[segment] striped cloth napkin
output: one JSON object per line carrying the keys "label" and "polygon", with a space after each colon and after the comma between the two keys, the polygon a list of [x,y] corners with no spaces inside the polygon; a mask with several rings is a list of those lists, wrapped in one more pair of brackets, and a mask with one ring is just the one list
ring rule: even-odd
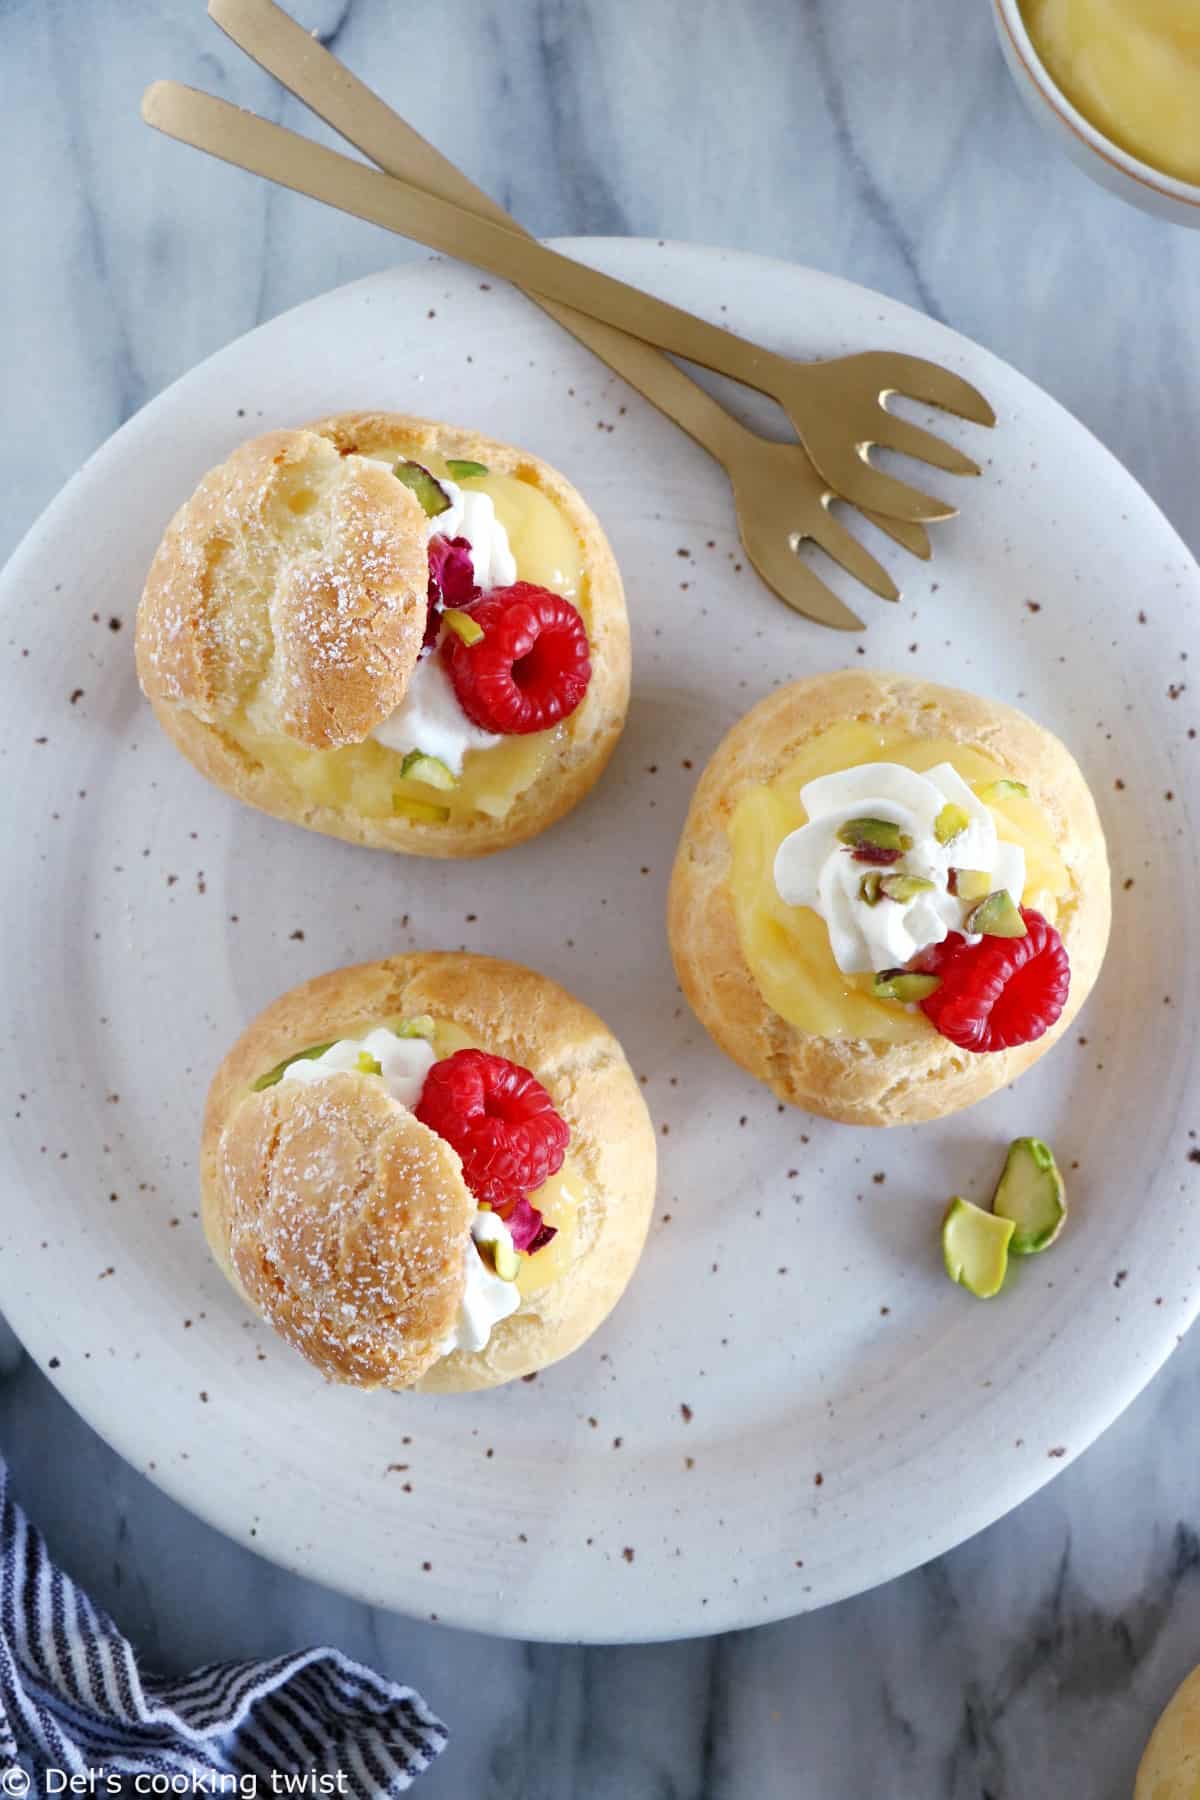
{"label": "striped cloth napkin", "polygon": [[67,1794],[349,1795],[354,1800],[379,1800],[406,1790],[445,1745],[446,1730],[415,1691],[384,1679],[334,1650],[313,1648],[270,1661],[212,1664],[179,1681],[164,1681],[142,1673],[133,1650],[112,1621],[51,1562],[44,1541],[9,1495],[7,1469],[0,1458],[0,1798],[8,1800]]}

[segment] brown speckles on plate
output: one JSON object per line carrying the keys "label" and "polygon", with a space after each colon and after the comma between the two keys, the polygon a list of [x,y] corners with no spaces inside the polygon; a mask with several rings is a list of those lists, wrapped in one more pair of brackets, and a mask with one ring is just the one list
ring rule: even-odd
{"label": "brown speckles on plate", "polygon": [[635,1550],[629,1546],[625,1546],[622,1551],[622,1558],[628,1564],[632,1564],[635,1559]]}
{"label": "brown speckles on plate", "polygon": [[680,1415],[684,1423],[691,1423],[694,1416],[692,1407],[686,1403],[680,1403]]}
{"label": "brown speckles on plate", "polygon": [[1057,1446],[1048,1449],[1047,1454],[1050,1459],[1062,1459],[1066,1454],[1066,1446]]}

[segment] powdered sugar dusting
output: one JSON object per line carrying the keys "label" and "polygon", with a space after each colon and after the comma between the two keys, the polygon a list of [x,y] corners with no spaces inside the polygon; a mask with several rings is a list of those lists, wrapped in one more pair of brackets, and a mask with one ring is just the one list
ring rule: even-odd
{"label": "powdered sugar dusting", "polygon": [[283,1083],[248,1098],[234,1115],[221,1141],[221,1174],[228,1200],[231,1259],[245,1288],[285,1338],[328,1376],[365,1386],[409,1384],[431,1363],[456,1321],[465,1279],[465,1255],[475,1206],[452,1150],[388,1096],[381,1083],[342,1072],[310,1084]]}

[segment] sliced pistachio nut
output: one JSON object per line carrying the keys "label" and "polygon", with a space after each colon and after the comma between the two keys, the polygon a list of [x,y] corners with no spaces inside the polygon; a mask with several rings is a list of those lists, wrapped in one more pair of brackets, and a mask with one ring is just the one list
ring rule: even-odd
{"label": "sliced pistachio nut", "polygon": [[1000,778],[985,785],[978,790],[978,797],[986,804],[1012,797],[1029,798],[1029,789],[1025,783],[1009,778]]}
{"label": "sliced pistachio nut", "polygon": [[449,608],[442,611],[442,621],[446,627],[466,645],[471,646],[481,641],[485,634],[484,629],[472,615],[461,609]]}
{"label": "sliced pistachio nut", "polygon": [[357,1068],[360,1073],[371,1075],[382,1075],[382,1066],[379,1060],[367,1051],[361,1051],[357,1058]]}
{"label": "sliced pistachio nut", "polygon": [[949,872],[949,891],[958,898],[967,901],[975,901],[985,898],[991,890],[991,877],[988,872],[969,869],[952,868]]}
{"label": "sliced pistachio nut", "polygon": [[315,1060],[332,1047],[332,1041],[310,1047],[285,1058],[266,1074],[257,1079],[252,1085],[252,1091],[258,1092],[278,1083],[286,1071],[293,1063],[304,1060]]}
{"label": "sliced pistachio nut", "polygon": [[482,476],[488,474],[488,466],[474,460],[466,459],[455,459],[447,458],[445,466],[450,477],[457,482],[474,477]]}
{"label": "sliced pistachio nut", "polygon": [[944,1216],[941,1235],[944,1264],[949,1277],[978,1298],[989,1299],[1000,1291],[1007,1273],[1009,1248],[1014,1230],[1013,1221],[986,1211],[960,1197],[954,1197]]}
{"label": "sliced pistachio nut", "polygon": [[393,474],[401,483],[412,490],[420,502],[427,516],[433,518],[450,509],[451,499],[442,485],[428,469],[412,459],[401,459],[393,467]]}
{"label": "sliced pistachio nut", "polygon": [[882,971],[875,976],[872,992],[876,999],[897,1001],[907,1004],[915,1004],[927,998],[941,986],[941,978],[935,975],[898,969]]}
{"label": "sliced pistachio nut", "polygon": [[871,870],[862,876],[859,886],[859,897],[863,903],[870,907],[878,905],[883,897],[881,887],[882,876],[878,870]]}
{"label": "sliced pistachio nut", "polygon": [[436,1023],[431,1015],[423,1014],[400,1020],[391,1026],[394,1035],[400,1038],[421,1038],[432,1042],[436,1035]]}
{"label": "sliced pistachio nut", "polygon": [[401,765],[401,775],[405,778],[417,781],[443,791],[452,789],[457,786],[458,779],[450,768],[441,760],[418,750],[412,750],[405,755]]}
{"label": "sliced pistachio nut", "polygon": [[1050,1148],[1041,1140],[1028,1137],[1015,1139],[1009,1149],[1002,1175],[993,1199],[993,1212],[1015,1224],[1010,1248],[1015,1255],[1037,1254],[1049,1247],[1059,1236],[1067,1215],[1065,1185]]}
{"label": "sliced pistachio nut", "polygon": [[503,1242],[496,1242],[491,1246],[495,1273],[502,1279],[509,1281],[515,1280],[519,1272],[520,1263],[519,1254],[513,1247]]}
{"label": "sliced pistachio nut", "polygon": [[964,922],[964,929],[969,933],[1011,939],[1024,937],[1028,931],[1018,907],[1007,890],[998,890],[991,893],[970,911]]}
{"label": "sliced pistachio nut", "polygon": [[947,802],[936,817],[934,826],[935,836],[939,844],[946,845],[965,832],[970,824],[970,816],[964,808],[952,802]]}
{"label": "sliced pistachio nut", "polygon": [[932,881],[918,876],[896,873],[880,876],[880,888],[883,896],[893,901],[906,904],[916,898],[922,893],[934,891],[935,885]]}

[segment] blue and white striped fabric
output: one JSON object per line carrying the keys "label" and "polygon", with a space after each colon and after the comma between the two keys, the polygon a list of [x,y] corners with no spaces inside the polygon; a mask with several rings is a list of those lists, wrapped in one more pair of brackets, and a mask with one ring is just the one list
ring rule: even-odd
{"label": "blue and white striped fabric", "polygon": [[[133,1651],[114,1624],[51,1561],[42,1538],[9,1496],[7,1470],[0,1459],[0,1796],[7,1800],[67,1793],[117,1794],[350,1795],[355,1800],[379,1800],[406,1790],[445,1745],[446,1729],[414,1691],[384,1679],[332,1649],[311,1649],[269,1661],[213,1664],[175,1682],[142,1674]],[[123,1783],[117,1778],[140,1775],[145,1782]],[[69,1788],[72,1774],[85,1780]]]}

